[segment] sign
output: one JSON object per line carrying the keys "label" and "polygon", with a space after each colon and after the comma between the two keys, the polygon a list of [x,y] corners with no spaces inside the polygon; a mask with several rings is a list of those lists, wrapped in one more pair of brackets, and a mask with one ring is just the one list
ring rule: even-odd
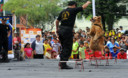
{"label": "sign", "polygon": [[31,43],[30,44],[36,39],[36,35],[40,35],[42,38],[41,29],[37,28],[21,28],[21,45],[23,50],[25,44],[27,43]]}

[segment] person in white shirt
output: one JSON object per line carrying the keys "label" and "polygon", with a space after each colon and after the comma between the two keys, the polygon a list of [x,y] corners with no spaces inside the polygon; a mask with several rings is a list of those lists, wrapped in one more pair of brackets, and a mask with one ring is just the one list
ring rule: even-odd
{"label": "person in white shirt", "polygon": [[124,31],[122,26],[120,26],[120,30],[117,32],[121,32],[123,35],[125,33],[125,29]]}
{"label": "person in white shirt", "polygon": [[44,55],[44,50],[43,43],[40,39],[40,35],[38,35],[37,34],[36,39],[32,44],[32,48],[34,52],[34,58],[37,59],[35,58],[43,59],[44,57],[43,53]]}
{"label": "person in white shirt", "polygon": [[62,46],[58,43],[57,39],[54,39],[54,43],[52,44],[52,48],[58,55],[60,52],[60,46]]}

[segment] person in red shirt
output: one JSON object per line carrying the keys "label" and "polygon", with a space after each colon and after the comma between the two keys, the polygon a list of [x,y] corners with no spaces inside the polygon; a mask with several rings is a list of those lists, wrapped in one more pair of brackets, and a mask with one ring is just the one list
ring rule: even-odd
{"label": "person in red shirt", "polygon": [[21,43],[21,37],[20,39],[19,34],[15,33],[14,36],[13,41],[13,45],[18,44],[20,45]]}
{"label": "person in red shirt", "polygon": [[127,59],[127,55],[124,49],[122,48],[121,47],[120,51],[117,56],[117,59]]}
{"label": "person in red shirt", "polygon": [[105,58],[110,59],[112,59],[112,54],[110,52],[108,47],[105,47]]}
{"label": "person in red shirt", "polygon": [[24,59],[32,59],[33,57],[33,51],[31,47],[30,48],[30,43],[26,43],[24,49]]}
{"label": "person in red shirt", "polygon": [[88,46],[87,46],[85,51],[85,55],[86,59],[89,59],[95,55],[92,54],[90,55],[88,54],[92,52]]}

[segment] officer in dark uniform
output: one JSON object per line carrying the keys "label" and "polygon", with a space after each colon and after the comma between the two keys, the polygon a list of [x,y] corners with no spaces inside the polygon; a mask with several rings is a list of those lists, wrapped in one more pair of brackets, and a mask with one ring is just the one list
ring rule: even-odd
{"label": "officer in dark uniform", "polygon": [[11,32],[9,27],[6,23],[7,19],[6,18],[2,18],[2,24],[0,24],[0,53],[3,49],[4,50],[2,54],[3,54],[3,56],[2,61],[5,62],[9,62],[8,57],[8,38]]}
{"label": "officer in dark uniform", "polygon": [[[59,39],[61,43],[62,47],[62,51],[60,55],[60,61],[68,61],[68,60],[71,55],[72,50],[73,38],[73,30],[76,17],[77,13],[81,12],[84,9],[92,2],[88,1],[81,7],[77,7],[77,3],[73,1],[69,1],[68,6],[68,8],[63,10],[59,15],[59,16],[56,21],[56,32],[58,33]],[[65,63],[67,62],[61,62],[60,66],[62,70],[63,69],[72,69],[72,67],[70,67]],[[61,24],[59,27],[59,22],[61,22]]]}

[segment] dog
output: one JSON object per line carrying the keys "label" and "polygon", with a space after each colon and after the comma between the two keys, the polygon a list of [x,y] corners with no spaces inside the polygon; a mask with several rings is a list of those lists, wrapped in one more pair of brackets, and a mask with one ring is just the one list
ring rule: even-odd
{"label": "dog", "polygon": [[90,46],[89,46],[92,51],[90,54],[94,54],[95,51],[101,51],[103,56],[104,54],[104,32],[103,27],[101,23],[101,16],[96,16],[92,18],[91,21],[92,22],[92,26],[89,33],[91,37],[90,44]]}

